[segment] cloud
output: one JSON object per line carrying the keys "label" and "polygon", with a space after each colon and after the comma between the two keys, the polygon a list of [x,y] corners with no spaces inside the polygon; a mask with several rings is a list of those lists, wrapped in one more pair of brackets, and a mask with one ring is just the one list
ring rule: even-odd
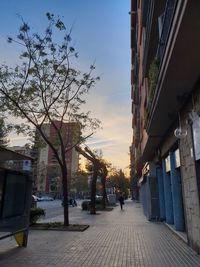
{"label": "cloud", "polygon": [[125,91],[117,89],[115,93],[116,81],[113,82],[109,81],[101,81],[88,96],[86,100],[86,109],[91,111],[92,115],[101,120],[103,130],[99,130],[87,141],[87,145],[92,149],[101,149],[103,154],[104,158],[109,161],[115,166],[122,169],[127,167],[130,163],[129,151],[129,147],[131,143],[132,135],[131,137],[132,132],[131,125],[132,120],[131,115],[130,98],[128,97],[129,91]]}
{"label": "cloud", "polygon": [[22,146],[29,142],[28,137],[20,135],[11,135],[8,137],[9,141],[9,146]]}

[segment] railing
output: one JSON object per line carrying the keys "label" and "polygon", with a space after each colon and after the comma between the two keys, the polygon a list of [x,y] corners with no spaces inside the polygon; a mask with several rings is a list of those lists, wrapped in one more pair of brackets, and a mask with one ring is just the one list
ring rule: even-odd
{"label": "railing", "polygon": [[147,101],[147,106],[145,110],[145,127],[147,130],[148,126],[149,116],[151,112],[152,105],[155,92],[156,92],[157,82],[160,66],[162,64],[162,60],[165,52],[165,49],[170,31],[173,18],[177,0],[167,0],[166,2],[164,14],[163,13],[162,26],[161,33],[156,55],[150,66],[149,71],[149,95]]}
{"label": "railing", "polygon": [[[144,2],[143,11],[145,6],[145,14],[143,18],[142,16],[143,24],[144,25],[146,25],[146,34],[144,46],[143,63],[143,72],[145,72],[144,69],[146,69],[147,59],[148,52],[148,48],[150,36],[151,23],[152,19],[153,11],[153,1],[151,0],[148,1],[148,7],[146,2],[145,4]],[[146,9],[147,7],[147,11]]]}
{"label": "railing", "polygon": [[177,0],[167,0],[165,8],[165,10],[162,25],[162,29],[161,34],[157,51],[157,58],[159,58],[161,63],[164,54],[165,48],[167,41],[170,30],[173,17],[176,4]]}

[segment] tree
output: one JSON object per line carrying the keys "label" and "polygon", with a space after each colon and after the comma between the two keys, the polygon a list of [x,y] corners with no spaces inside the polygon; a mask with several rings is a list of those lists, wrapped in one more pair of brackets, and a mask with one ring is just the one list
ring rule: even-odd
{"label": "tree", "polygon": [[127,198],[128,196],[128,190],[130,187],[130,183],[129,179],[126,178],[125,175],[122,170],[119,170],[113,169],[111,174],[110,175],[107,180],[107,183],[108,187],[115,188],[115,191],[118,192],[123,192]]}
{"label": "tree", "polygon": [[7,138],[9,130],[10,129],[6,127],[3,117],[0,117],[0,146],[2,147],[6,147],[8,145],[9,141]]}
{"label": "tree", "polygon": [[89,148],[85,147],[85,150],[82,149],[78,146],[76,146],[76,150],[88,160],[93,163],[92,164],[93,168],[92,169],[92,177],[90,185],[91,200],[90,207],[90,214],[96,214],[95,202],[96,196],[96,182],[98,177],[99,169],[101,168],[100,163],[98,159],[95,155]]}
{"label": "tree", "polygon": [[101,169],[99,174],[101,178],[102,190],[102,197],[103,195],[102,202],[102,208],[105,209],[106,205],[107,203],[108,205],[108,201],[106,189],[106,181],[108,173],[108,168],[112,167],[111,166],[111,164],[106,161],[105,160],[101,158],[100,160],[101,162]]}
{"label": "tree", "polygon": [[87,147],[86,146],[84,150],[77,146],[76,145],[76,150],[85,157],[88,161],[86,165],[86,169],[92,173],[92,177],[90,187],[91,201],[90,210],[90,214],[96,214],[95,202],[96,196],[96,186],[98,175],[101,179],[102,191],[103,198],[102,199],[102,208],[106,209],[105,208],[107,202],[108,203],[107,195],[106,190],[106,179],[108,172],[107,166],[108,167],[110,167],[110,164],[106,162],[106,161],[102,159],[102,152],[98,153],[96,152],[98,151],[93,152]]}
{"label": "tree", "polygon": [[71,183],[71,189],[75,189],[78,193],[83,192],[88,192],[88,173],[82,170],[80,170],[76,172],[73,177]]}
{"label": "tree", "polygon": [[[22,24],[19,30],[19,34],[14,38],[9,37],[7,42],[19,45],[24,49],[20,56],[21,61],[13,68],[3,65],[0,68],[0,107],[5,113],[16,118],[16,123],[12,126],[20,133],[24,133],[30,136],[37,132],[43,140],[52,150],[61,170],[64,202],[64,225],[68,225],[69,221],[67,200],[68,196],[67,167],[65,157],[67,152],[90,136],[100,125],[99,120],[90,117],[90,111],[83,112],[81,108],[86,103],[85,96],[96,83],[100,77],[93,77],[92,73],[95,69],[94,65],[91,65],[89,71],[84,73],[74,67],[72,60],[78,58],[78,54],[75,49],[71,44],[71,29],[67,32],[66,27],[59,17],[55,17],[53,14],[47,13],[48,25],[43,35],[38,33],[33,33],[28,24],[22,18]],[[76,134],[74,131],[74,142],[70,143],[65,140],[65,123],[72,123],[76,122],[79,126]],[[54,131],[54,136],[49,136],[44,128],[47,123],[53,125]],[[80,135],[80,131],[89,130],[91,134],[86,136]],[[57,35],[62,34],[62,41],[58,43],[54,40]],[[18,124],[17,119],[22,118],[24,123]]]}

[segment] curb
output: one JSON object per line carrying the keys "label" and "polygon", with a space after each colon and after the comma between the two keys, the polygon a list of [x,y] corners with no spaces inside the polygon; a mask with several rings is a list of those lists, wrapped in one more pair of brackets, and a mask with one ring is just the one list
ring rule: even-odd
{"label": "curb", "polygon": [[163,223],[176,235],[185,243],[188,244],[188,242],[186,234],[183,234],[186,232],[180,232],[175,230],[173,226],[168,224],[165,222]]}

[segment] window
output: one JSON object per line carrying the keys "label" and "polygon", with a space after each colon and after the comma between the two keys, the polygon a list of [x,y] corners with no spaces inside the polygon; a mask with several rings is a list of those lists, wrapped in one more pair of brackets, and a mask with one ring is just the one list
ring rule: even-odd
{"label": "window", "polygon": [[161,38],[162,30],[163,27],[164,13],[158,17],[158,26],[159,34],[159,38]]}
{"label": "window", "polygon": [[4,198],[3,218],[13,217],[14,216],[23,215],[23,214],[25,210],[26,188],[26,177],[22,175],[20,175],[13,173],[7,173]]}

